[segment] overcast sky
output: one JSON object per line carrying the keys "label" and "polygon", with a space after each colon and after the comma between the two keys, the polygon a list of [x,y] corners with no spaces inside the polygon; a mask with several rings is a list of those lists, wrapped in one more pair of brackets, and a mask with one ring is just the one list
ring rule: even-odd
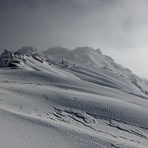
{"label": "overcast sky", "polygon": [[148,0],[0,0],[0,49],[1,51],[6,48],[10,50],[16,50],[20,48],[25,45],[32,45],[36,46],[39,51],[44,50],[50,47],[56,46],[60,46],[72,49],[76,48],[78,46],[89,46],[95,48],[100,48],[104,54],[108,54],[113,58],[119,63],[126,67],[130,68],[133,72],[141,76],[148,78],[148,67],[147,69],[148,57]]}

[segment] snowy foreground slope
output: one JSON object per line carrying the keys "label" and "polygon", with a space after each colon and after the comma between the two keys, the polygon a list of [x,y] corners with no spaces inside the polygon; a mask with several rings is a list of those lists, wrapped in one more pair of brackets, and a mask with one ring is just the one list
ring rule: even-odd
{"label": "snowy foreground slope", "polygon": [[0,132],[0,146],[6,148],[19,147],[24,148],[28,147],[35,148],[102,148],[106,147],[113,148],[148,148],[148,98],[147,94],[148,86],[148,81],[135,75],[129,70],[114,62],[110,57],[102,55],[100,50],[94,50],[88,47],[78,48],[72,51],[70,51],[64,48],[57,47],[49,49],[41,56],[34,47],[24,47],[16,52],[5,51],[0,57]]}

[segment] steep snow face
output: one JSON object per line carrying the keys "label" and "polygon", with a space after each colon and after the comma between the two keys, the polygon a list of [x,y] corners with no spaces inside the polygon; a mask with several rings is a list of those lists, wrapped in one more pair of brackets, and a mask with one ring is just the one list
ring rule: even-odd
{"label": "steep snow face", "polygon": [[[77,61],[83,64],[96,65],[102,66],[103,65],[102,60],[103,60],[101,55],[97,50],[96,52],[93,48],[89,47],[78,47],[72,51],[73,55],[74,53],[75,61]],[[95,61],[95,58],[98,58],[98,61]]]}
{"label": "steep snow face", "polygon": [[[80,47],[72,51],[65,49],[57,49],[57,46],[48,56],[46,55],[47,60],[40,54],[32,49],[21,52],[22,51],[12,52],[6,51],[0,56],[0,60],[4,61],[9,64],[14,60],[23,62],[17,65],[16,69],[12,69],[13,65],[9,69],[9,65],[4,64],[4,68],[0,68],[0,138],[1,147],[14,147],[57,148],[92,148],[105,147],[110,148],[117,147],[140,148],[148,148],[148,97],[142,92],[140,90],[142,86],[146,89],[148,85],[147,80],[139,78],[138,76],[132,74],[131,71],[114,62],[110,57],[102,55],[100,51],[88,47],[80,48]],[[63,54],[59,55],[61,50]],[[74,59],[70,58],[71,54]],[[46,62],[50,60],[50,64]]]}

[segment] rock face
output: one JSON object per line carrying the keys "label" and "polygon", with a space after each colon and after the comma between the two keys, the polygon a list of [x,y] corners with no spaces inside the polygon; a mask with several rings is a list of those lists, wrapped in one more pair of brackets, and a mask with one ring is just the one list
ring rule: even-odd
{"label": "rock face", "polygon": [[0,67],[18,67],[23,63],[24,59],[24,55],[21,54],[17,52],[16,53],[11,51],[9,51],[5,49],[4,51],[0,56]]}
{"label": "rock face", "polygon": [[19,49],[19,50],[15,52],[13,51],[9,51],[5,49],[3,53],[0,56],[0,67],[10,67],[14,68],[19,67],[23,68],[25,65],[28,59],[27,60],[27,56],[29,59],[29,57],[34,59],[35,60],[39,61],[39,62],[43,63],[44,59],[37,51],[37,49],[33,46],[25,46],[23,47],[21,48],[23,49]]}

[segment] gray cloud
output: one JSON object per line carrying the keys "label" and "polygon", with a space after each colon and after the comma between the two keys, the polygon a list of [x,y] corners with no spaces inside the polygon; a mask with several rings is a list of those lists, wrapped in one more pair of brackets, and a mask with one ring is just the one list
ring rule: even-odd
{"label": "gray cloud", "polygon": [[[143,28],[147,27],[147,14],[146,1],[135,0],[133,5],[133,1],[101,0],[95,0],[91,1],[85,0],[76,0],[72,1],[64,0],[41,0],[43,1],[37,0],[19,0],[10,0],[9,5],[9,10],[4,11],[2,18],[2,22],[1,29],[4,36],[2,39],[9,40],[8,41],[16,44],[17,40],[22,43],[30,43],[36,44],[42,49],[48,46],[53,46],[54,44],[65,45],[71,48],[73,48],[78,45],[82,45],[87,43],[94,47],[101,46],[101,47],[125,49],[137,46],[136,44],[140,36],[147,35]],[[145,40],[141,41],[145,44]],[[15,38],[13,37],[15,34]]]}

